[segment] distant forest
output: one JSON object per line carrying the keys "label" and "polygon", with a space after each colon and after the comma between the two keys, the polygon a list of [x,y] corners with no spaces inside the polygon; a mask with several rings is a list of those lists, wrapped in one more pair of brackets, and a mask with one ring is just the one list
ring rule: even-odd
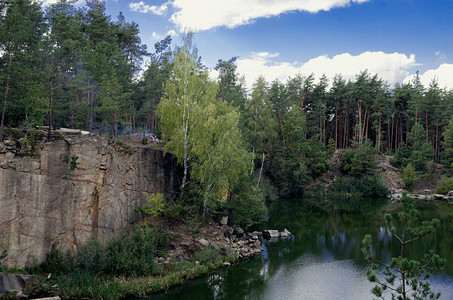
{"label": "distant forest", "polygon": [[[151,54],[140,41],[138,24],[127,21],[121,13],[115,20],[106,15],[104,2],[89,0],[84,7],[75,6],[73,1],[60,1],[44,9],[38,2],[27,0],[0,0],[0,92],[2,99],[1,135],[6,127],[26,127],[39,126],[66,127],[102,131],[116,137],[127,128],[133,131],[146,129],[159,134],[159,120],[156,111],[161,98],[165,97],[164,86],[171,74],[175,55],[179,48],[171,49],[171,36],[155,44]],[[431,161],[445,163],[451,159],[449,138],[445,136],[453,115],[453,91],[441,88],[434,78],[429,86],[422,86],[417,75],[412,82],[391,87],[377,75],[363,71],[353,80],[345,80],[340,74],[332,78],[316,78],[312,75],[299,75],[284,82],[266,82],[262,76],[256,80],[251,91],[246,90],[243,79],[236,71],[235,58],[220,60],[215,68],[219,73],[217,97],[234,106],[241,116],[240,127],[249,150],[258,157],[277,154],[276,145],[287,145],[294,136],[294,110],[301,110],[304,139],[315,141],[327,149],[347,148],[370,139],[374,147],[383,152],[395,152],[401,147],[406,148],[422,140]],[[205,69],[199,59],[200,68]]]}

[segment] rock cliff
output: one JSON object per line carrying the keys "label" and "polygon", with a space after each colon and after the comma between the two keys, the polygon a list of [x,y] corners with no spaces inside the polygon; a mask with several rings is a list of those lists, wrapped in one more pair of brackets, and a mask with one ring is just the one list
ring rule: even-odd
{"label": "rock cliff", "polygon": [[50,142],[40,139],[31,145],[9,138],[0,143],[0,248],[8,249],[8,256],[4,262],[7,266],[20,268],[43,261],[54,244],[63,250],[74,250],[81,244],[94,237],[104,241],[125,230],[139,218],[133,209],[138,205],[144,205],[145,197],[142,192],[157,192],[170,194],[176,191],[178,184],[176,163],[169,155],[164,156],[162,151],[144,147],[129,149],[110,143],[107,139],[92,135],[74,132],[59,134],[60,138]]}

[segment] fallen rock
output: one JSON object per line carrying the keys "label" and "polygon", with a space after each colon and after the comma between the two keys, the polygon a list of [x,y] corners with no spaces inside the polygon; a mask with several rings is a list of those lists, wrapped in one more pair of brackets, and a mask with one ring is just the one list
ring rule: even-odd
{"label": "fallen rock", "polygon": [[291,232],[290,232],[285,228],[283,232],[280,232],[280,237],[282,238],[286,238],[291,235]]}
{"label": "fallen rock", "polygon": [[223,216],[220,221],[220,224],[223,225],[227,225],[228,223],[228,216]]}
{"label": "fallen rock", "polygon": [[0,273],[0,297],[6,293],[14,293],[16,297],[25,297],[24,293],[27,287],[40,282],[40,280],[38,277],[34,276],[19,274],[8,274]]}
{"label": "fallen rock", "polygon": [[202,246],[207,247],[210,245],[210,242],[203,238],[199,239],[198,241]]}
{"label": "fallen rock", "polygon": [[263,237],[267,239],[277,238],[279,237],[279,233],[278,230],[264,230],[263,233]]}

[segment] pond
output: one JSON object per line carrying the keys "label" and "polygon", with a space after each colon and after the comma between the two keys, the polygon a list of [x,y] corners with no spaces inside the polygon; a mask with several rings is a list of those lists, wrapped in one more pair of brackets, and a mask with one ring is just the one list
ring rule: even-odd
{"label": "pond", "polygon": [[[264,252],[260,256],[226,269],[221,269],[207,276],[187,282],[164,293],[153,295],[151,299],[279,299],[373,299],[370,289],[374,286],[366,280],[367,265],[360,250],[362,237],[367,233],[372,234],[374,247],[377,256],[380,260],[387,261],[398,253],[398,243],[390,234],[385,224],[382,211],[385,201],[355,198],[339,199],[308,199],[283,199],[270,206],[270,218],[266,228],[282,230],[286,228],[294,234],[287,239],[276,242],[263,241]],[[435,234],[422,242],[411,244],[408,248],[408,254],[419,258],[426,251],[432,248],[443,257],[447,258],[448,264],[444,271],[431,278],[432,290],[443,293],[440,299],[453,299],[453,207],[441,202],[441,208],[428,210],[429,218],[436,214],[442,224]]]}

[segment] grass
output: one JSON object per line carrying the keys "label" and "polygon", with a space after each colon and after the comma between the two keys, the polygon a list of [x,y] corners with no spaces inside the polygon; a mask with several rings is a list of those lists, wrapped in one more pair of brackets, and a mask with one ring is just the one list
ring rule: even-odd
{"label": "grass", "polygon": [[159,274],[150,276],[130,277],[119,277],[96,275],[87,271],[79,269],[50,281],[48,286],[57,285],[57,294],[64,299],[70,299],[88,297],[98,299],[121,299],[129,297],[143,297],[150,294],[169,289],[171,287],[184,283],[186,280],[196,278],[207,274],[213,270],[223,266],[223,262],[236,262],[237,256],[231,256],[221,257],[215,261],[210,261],[205,264],[198,264],[194,262],[186,262],[169,266],[162,269]]}

